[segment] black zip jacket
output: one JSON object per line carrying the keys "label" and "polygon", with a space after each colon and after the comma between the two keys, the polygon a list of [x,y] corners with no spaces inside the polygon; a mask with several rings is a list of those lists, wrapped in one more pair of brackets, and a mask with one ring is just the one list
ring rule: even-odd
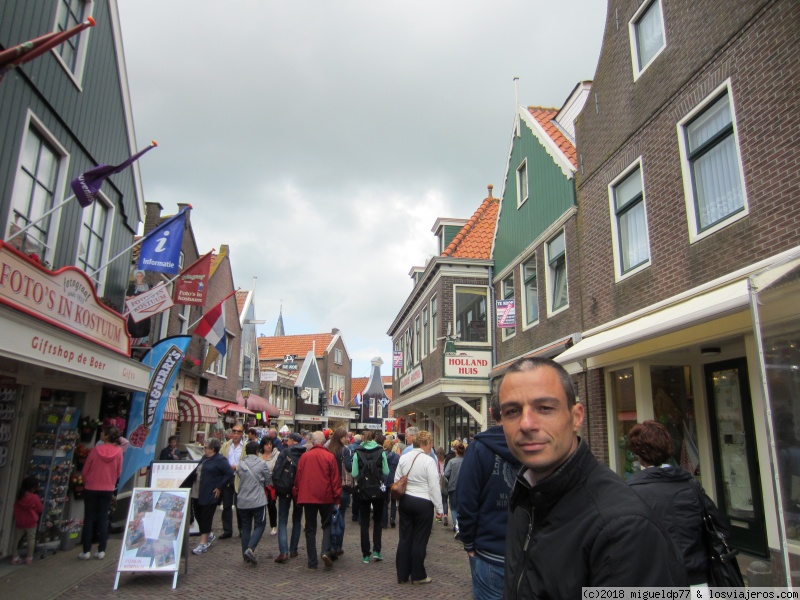
{"label": "black zip jacket", "polygon": [[688,584],[686,572],[669,536],[650,509],[623,480],[595,459],[584,442],[580,442],[576,451],[557,471],[532,487],[521,470],[512,493],[506,553],[505,599],[556,599],[573,600],[581,597],[581,587],[674,587]]}
{"label": "black zip jacket", "polygon": [[[680,467],[671,467],[667,468],[651,467],[635,473],[627,480],[628,485],[640,496],[662,522],[672,539],[678,553],[683,559],[691,585],[707,582],[707,557],[704,542],[702,508],[691,483],[692,475]],[[709,514],[714,522],[724,533],[729,529],[724,518],[712,501],[703,493],[703,501]]]}

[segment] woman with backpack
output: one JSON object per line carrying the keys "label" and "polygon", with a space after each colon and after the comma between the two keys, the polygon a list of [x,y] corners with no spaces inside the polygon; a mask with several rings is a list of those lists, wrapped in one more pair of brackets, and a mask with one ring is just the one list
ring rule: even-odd
{"label": "woman with backpack", "polygon": [[356,492],[359,504],[361,538],[362,562],[366,564],[370,563],[370,546],[369,531],[370,509],[373,509],[373,538],[372,558],[376,561],[382,561],[381,551],[382,547],[382,518],[384,499],[386,489],[385,478],[389,473],[389,468],[382,447],[375,442],[375,433],[371,430],[366,430],[362,435],[362,442],[355,452],[353,463],[352,473],[356,486]]}

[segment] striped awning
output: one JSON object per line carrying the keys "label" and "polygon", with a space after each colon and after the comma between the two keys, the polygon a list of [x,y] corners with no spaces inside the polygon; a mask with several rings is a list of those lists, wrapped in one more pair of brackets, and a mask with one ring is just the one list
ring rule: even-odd
{"label": "striped awning", "polygon": [[212,424],[217,422],[218,416],[217,406],[209,399],[202,395],[189,393],[185,391],[181,391],[178,400],[178,405],[180,416],[179,421],[200,424],[207,423]]}
{"label": "striped awning", "polygon": [[164,410],[163,417],[163,421],[173,421],[177,422],[179,418],[179,412],[177,398],[171,393],[168,398],[167,403]]}
{"label": "striped awning", "polygon": [[229,412],[234,412],[251,415],[254,415],[255,413],[231,401],[226,401],[213,398],[208,398],[216,407],[219,413]]}
{"label": "striped awning", "polygon": [[[265,413],[271,418],[275,418],[279,416],[279,409],[273,405],[266,399],[251,393],[246,402],[248,409],[257,412]],[[237,391],[237,403],[240,405],[244,405],[245,401],[240,391]]]}

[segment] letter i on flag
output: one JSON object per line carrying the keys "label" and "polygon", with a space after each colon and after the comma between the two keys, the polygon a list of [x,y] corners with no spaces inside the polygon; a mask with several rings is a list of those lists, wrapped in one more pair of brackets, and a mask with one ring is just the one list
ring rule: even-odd
{"label": "letter i on flag", "polygon": [[185,223],[186,210],[192,209],[190,205],[182,209],[179,213],[168,219],[146,234],[141,246],[138,268],[142,270],[160,272],[175,275],[180,271],[179,262]]}
{"label": "letter i on flag", "polygon": [[[206,370],[210,364],[216,359],[216,355],[224,356],[227,349],[225,327],[225,316],[224,305],[228,298],[234,295],[234,291],[209,310],[202,318],[195,329],[194,333],[208,341],[210,345],[209,351],[203,368]],[[216,353],[212,359],[212,347]]]}

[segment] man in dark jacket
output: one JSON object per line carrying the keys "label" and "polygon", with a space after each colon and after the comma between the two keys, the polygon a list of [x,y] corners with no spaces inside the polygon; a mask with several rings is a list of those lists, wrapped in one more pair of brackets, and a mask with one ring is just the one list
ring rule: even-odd
{"label": "man in dark jacket", "polygon": [[[502,427],[496,425],[477,435],[468,447],[461,467],[456,489],[458,512],[459,536],[469,557],[473,586],[474,600],[502,600],[509,501],[516,474],[521,465],[508,448]],[[492,411],[494,420],[501,421],[494,405]]]}
{"label": "man in dark jacket", "polygon": [[[303,510],[290,494],[278,494],[278,533],[279,555],[275,559],[275,563],[285,563],[291,558],[298,557],[298,547],[301,529]],[[297,466],[306,448],[300,445],[301,437],[298,433],[291,433],[288,437],[284,448],[276,461],[274,473],[280,473],[283,468],[283,463],[290,458]],[[290,508],[292,508],[292,524],[291,545],[288,541],[288,523]]]}
{"label": "man in dark jacket", "polygon": [[524,467],[517,476],[511,499],[506,552],[505,598],[580,598],[582,587],[675,587],[688,584],[686,572],[667,533],[648,506],[615,474],[597,461],[576,434],[584,419],[584,407],[576,401],[570,375],[552,360],[535,357],[516,361],[502,378],[497,393],[502,424],[509,449]]}
{"label": "man in dark jacket", "polygon": [[332,552],[330,525],[333,506],[339,506],[341,493],[341,478],[337,461],[333,454],[324,445],[326,440],[322,431],[316,431],[311,434],[311,446],[299,460],[293,491],[293,495],[304,510],[306,547],[308,558],[307,568],[316,569],[318,564],[316,546],[317,515],[319,515],[323,532],[322,541],[321,558],[326,567],[330,568],[338,554]]}

